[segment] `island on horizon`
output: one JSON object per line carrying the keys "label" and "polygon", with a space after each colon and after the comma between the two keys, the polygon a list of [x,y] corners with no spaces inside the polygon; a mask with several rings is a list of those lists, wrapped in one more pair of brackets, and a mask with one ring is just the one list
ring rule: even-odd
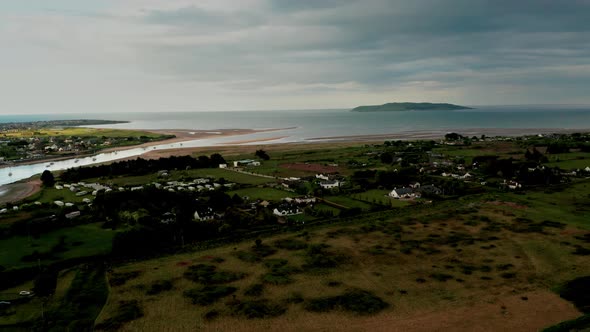
{"label": "island on horizon", "polygon": [[381,105],[358,106],[350,111],[357,112],[386,112],[395,111],[436,110],[455,110],[472,109],[469,107],[463,106],[446,103],[432,103],[424,102],[420,103],[408,102],[394,102]]}

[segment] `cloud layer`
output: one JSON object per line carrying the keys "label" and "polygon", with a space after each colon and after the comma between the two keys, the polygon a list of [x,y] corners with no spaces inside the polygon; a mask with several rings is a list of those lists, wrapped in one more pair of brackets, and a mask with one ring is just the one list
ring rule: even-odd
{"label": "cloud layer", "polygon": [[216,1],[166,0],[86,1],[64,0],[22,0],[12,4],[0,3],[0,71],[3,77],[0,81],[0,113],[104,111],[168,111],[321,108],[352,107],[361,104],[395,101],[440,101],[474,105],[528,103],[590,103],[587,91],[590,77],[590,0],[553,1],[547,0],[416,0],[412,1],[376,0],[278,0]]}

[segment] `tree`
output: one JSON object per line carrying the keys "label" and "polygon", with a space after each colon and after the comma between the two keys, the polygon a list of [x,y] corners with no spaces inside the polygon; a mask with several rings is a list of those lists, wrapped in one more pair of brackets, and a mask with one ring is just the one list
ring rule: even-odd
{"label": "tree", "polygon": [[255,155],[255,156],[261,158],[259,159],[268,160],[270,159],[270,157],[267,153],[267,152],[261,149],[260,150],[256,150]]}
{"label": "tree", "polygon": [[49,187],[53,186],[55,182],[55,179],[53,175],[49,170],[45,170],[42,174],[41,177],[41,181],[42,181],[44,186]]}
{"label": "tree", "polygon": [[455,141],[459,140],[463,138],[463,136],[459,134],[452,132],[454,133],[448,133],[445,135],[445,139],[448,141]]}
{"label": "tree", "polygon": [[392,154],[388,152],[385,152],[380,155],[381,162],[385,164],[391,164],[393,161],[393,156]]}

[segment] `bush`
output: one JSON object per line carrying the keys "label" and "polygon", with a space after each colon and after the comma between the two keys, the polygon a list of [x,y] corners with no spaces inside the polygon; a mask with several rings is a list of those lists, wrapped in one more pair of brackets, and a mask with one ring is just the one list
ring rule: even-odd
{"label": "bush", "polygon": [[572,320],[562,322],[558,324],[542,330],[542,332],[561,332],[582,331],[586,331],[590,326],[590,313]]}
{"label": "bush", "polygon": [[571,302],[581,311],[585,313],[590,313],[590,276],[585,276],[570,281],[563,285],[559,293],[561,297]]}
{"label": "bush", "polygon": [[299,272],[299,269],[288,265],[288,261],[284,259],[269,259],[264,262],[265,266],[271,269],[271,271],[263,275],[262,278],[263,282],[272,284],[277,285],[287,284],[293,281],[290,275],[294,273]]}
{"label": "bush", "polygon": [[228,286],[222,286],[218,285],[216,286],[205,286],[188,290],[183,293],[184,296],[190,298],[193,304],[203,305],[209,305],[224,297],[229,295],[237,291],[237,288]]}
{"label": "bush", "polygon": [[156,280],[150,287],[147,291],[147,295],[155,295],[161,293],[161,292],[171,290],[173,286],[172,282],[169,280]]}
{"label": "bush", "polygon": [[143,316],[143,312],[141,308],[136,300],[130,301],[121,301],[116,312],[116,315],[106,320],[102,323],[96,325],[96,330],[118,330],[125,323],[134,320]]}
{"label": "bush", "polygon": [[247,288],[244,292],[244,295],[248,296],[257,297],[262,295],[264,289],[264,285],[262,284],[256,283],[258,284],[253,284]]}
{"label": "bush", "polygon": [[301,293],[297,292],[293,292],[283,301],[290,304],[296,304],[304,302],[304,299]]}
{"label": "bush", "polygon": [[233,314],[245,317],[249,319],[260,318],[265,318],[276,317],[281,315],[285,313],[287,309],[277,303],[274,303],[264,299],[260,300],[244,301],[238,304],[233,307]]}
{"label": "bush", "polygon": [[390,305],[382,300],[382,299],[367,291],[356,289],[352,289],[339,296],[317,298],[309,301],[305,306],[305,310],[316,312],[326,312],[338,309],[352,312],[361,315],[374,314],[388,307]]}
{"label": "bush", "polygon": [[251,251],[239,251],[235,253],[236,257],[241,260],[247,262],[251,263],[260,262],[263,258],[272,255],[277,251],[275,249],[267,245],[261,243],[252,247]]}
{"label": "bush", "polygon": [[216,267],[212,265],[198,264],[199,265],[190,266],[186,272],[184,273],[184,277],[192,281],[197,282],[204,284],[217,284],[226,283],[238,280],[244,278],[245,274],[237,272],[225,271],[216,271]]}
{"label": "bush", "polygon": [[284,239],[278,240],[274,242],[275,247],[282,249],[289,250],[297,250],[306,249],[308,245],[304,242],[296,239],[288,238],[290,239]]}
{"label": "bush", "polygon": [[340,265],[346,258],[346,257],[332,253],[326,250],[329,246],[322,244],[316,244],[308,247],[306,253],[304,269],[310,270],[319,269],[334,268]]}
{"label": "bush", "polygon": [[438,281],[445,282],[448,280],[452,279],[455,277],[453,276],[448,274],[440,273],[433,273],[435,274],[431,274],[430,277]]}

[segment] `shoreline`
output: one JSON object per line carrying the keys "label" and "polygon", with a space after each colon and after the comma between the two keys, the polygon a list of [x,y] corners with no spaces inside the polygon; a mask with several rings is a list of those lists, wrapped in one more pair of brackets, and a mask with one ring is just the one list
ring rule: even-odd
{"label": "shoreline", "polygon": [[408,140],[435,139],[444,138],[444,134],[454,132],[469,138],[475,136],[479,137],[482,135],[489,137],[501,136],[502,137],[514,137],[541,134],[551,134],[555,133],[564,134],[569,134],[577,132],[590,132],[590,128],[586,129],[547,128],[467,128],[463,129],[452,129],[430,130],[416,130],[387,134],[362,135],[340,136],[321,137],[309,138],[305,141],[340,141],[345,142],[353,139],[359,141],[371,141],[381,139],[395,139]]}
{"label": "shoreline", "polygon": [[252,129],[226,129],[204,130],[168,129],[133,129],[133,130],[150,132],[162,135],[175,135],[175,138],[159,140],[135,145],[106,148],[90,153],[84,153],[65,156],[60,156],[22,161],[18,161],[7,164],[0,165],[0,169],[4,168],[30,165],[35,164],[48,163],[65,160],[72,159],[89,157],[104,153],[114,152],[137,148],[146,148],[159,145],[179,143],[196,140],[208,139],[216,137],[224,137],[244,135],[284,130],[294,129],[293,126],[288,128]]}
{"label": "shoreline", "polygon": [[400,133],[365,135],[337,136],[328,137],[310,138],[301,141],[272,143],[273,140],[284,138],[288,136],[255,139],[225,143],[222,145],[165,149],[154,151],[148,151],[140,156],[145,159],[154,159],[175,156],[189,155],[206,152],[211,153],[222,151],[231,155],[254,152],[258,148],[262,146],[268,151],[279,150],[283,148],[324,148],[329,145],[344,146],[348,146],[356,144],[381,143],[385,140],[424,140],[443,139],[445,134],[451,132],[456,132],[467,137],[486,135],[488,138],[496,136],[505,137],[515,137],[529,135],[559,133],[590,132],[590,128],[582,130],[576,129],[541,128],[469,128],[461,130],[437,130],[409,131]]}

